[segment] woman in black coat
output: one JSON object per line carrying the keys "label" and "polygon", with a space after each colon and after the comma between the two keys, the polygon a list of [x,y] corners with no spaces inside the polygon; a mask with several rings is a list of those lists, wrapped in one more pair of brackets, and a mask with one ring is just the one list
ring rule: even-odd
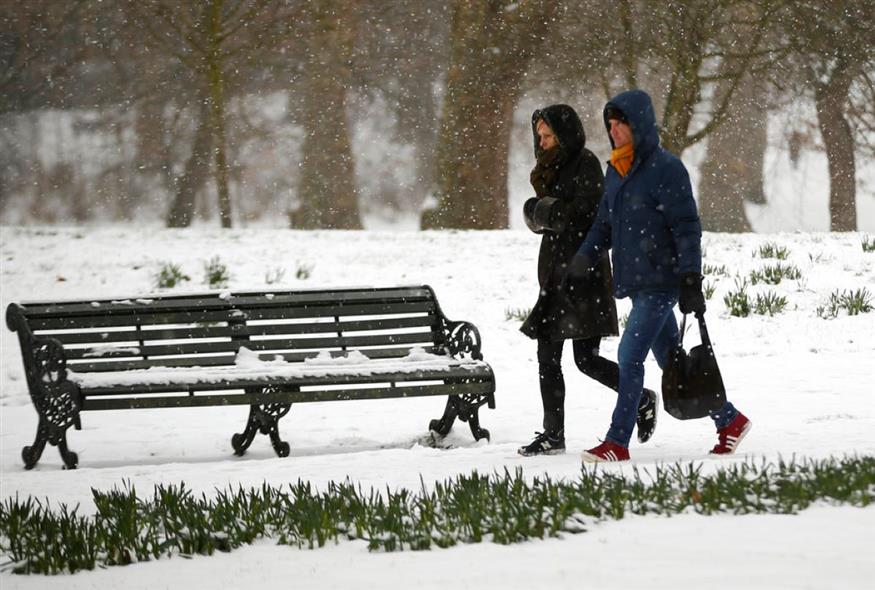
{"label": "woman in black coat", "polygon": [[[538,265],[540,293],[534,308],[522,326],[520,331],[537,341],[541,397],[544,410],[543,433],[538,433],[533,442],[519,449],[521,455],[554,454],[564,452],[564,406],[565,388],[561,365],[561,358],[565,340],[572,340],[575,363],[583,373],[618,392],[619,372],[617,364],[599,355],[601,337],[618,335],[617,313],[612,291],[611,267],[605,254],[587,283],[574,286],[572,300],[561,287],[568,263],[578,250],[594,220],[603,191],[604,177],[599,160],[585,146],[585,136],[580,118],[570,106],[559,104],[537,110],[531,115],[536,164],[529,177],[536,194],[524,204],[524,216],[527,226],[534,232],[542,235]],[[656,415],[656,394],[646,389],[638,413],[638,440],[643,443],[652,436]]]}

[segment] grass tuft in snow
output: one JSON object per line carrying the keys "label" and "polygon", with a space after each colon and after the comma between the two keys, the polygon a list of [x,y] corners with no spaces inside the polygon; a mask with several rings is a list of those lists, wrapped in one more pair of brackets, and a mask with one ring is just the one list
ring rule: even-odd
{"label": "grass tuft in snow", "polygon": [[861,244],[864,252],[875,252],[875,239],[872,239],[868,236],[864,236]]}
{"label": "grass tuft in snow", "polygon": [[314,265],[310,265],[305,263],[298,262],[295,275],[298,280],[306,280],[310,278],[314,269]]}
{"label": "grass tuft in snow", "polygon": [[791,264],[786,265],[779,263],[772,266],[766,266],[760,270],[755,270],[751,271],[750,276],[751,283],[755,285],[762,283],[773,285],[779,284],[783,278],[794,280],[800,279],[802,275],[799,269],[795,266]]}
{"label": "grass tuft in snow", "polygon": [[847,291],[837,290],[829,295],[827,302],[823,305],[817,307],[816,312],[817,316],[826,319],[833,319],[837,317],[842,309],[850,316],[871,312],[873,308],[872,301],[872,296],[866,288],[862,288],[855,291],[845,290]]}
{"label": "grass tuft in snow", "polygon": [[181,283],[190,281],[191,279],[188,275],[184,273],[178,264],[170,262],[164,262],[155,277],[155,287],[158,289],[171,289],[180,285]]}
{"label": "grass tuft in snow", "polygon": [[708,263],[703,262],[702,267],[702,274],[708,276],[706,275],[711,275],[728,276],[728,272],[725,265],[712,265]]}
{"label": "grass tuft in snow", "polygon": [[736,279],[736,287],[735,291],[729,291],[724,297],[724,302],[731,315],[737,317],[746,317],[750,315],[752,307],[752,303],[747,291],[748,284],[747,279],[740,280]]}
{"label": "grass tuft in snow", "polygon": [[531,312],[531,308],[505,308],[505,319],[508,321],[516,320],[517,321],[523,322],[527,319]]}
{"label": "grass tuft in snow", "polygon": [[211,289],[222,289],[227,287],[230,281],[230,275],[227,265],[217,256],[215,256],[204,264],[204,283],[208,285]]}
{"label": "grass tuft in snow", "polygon": [[303,480],[278,489],[265,483],[259,488],[217,490],[214,497],[196,496],[183,485],[156,485],[150,497],[141,497],[129,482],[108,492],[92,490],[95,516],[79,516],[78,509],[16,496],[0,502],[0,551],[8,560],[3,568],[19,574],[56,574],[153,560],[170,556],[212,555],[217,551],[226,552],[264,538],[299,548],[313,549],[345,540],[362,540],[374,551],[420,550],[487,541],[504,544],[584,532],[598,521],[623,518],[627,513],[668,515],[691,511],[704,515],[765,513],[792,514],[820,501],[864,507],[875,502],[875,457],[852,457],[770,463],[750,461],[723,466],[711,475],[702,475],[703,463],[657,465],[652,472],[632,467],[630,472],[600,471],[599,467],[584,467],[575,481],[540,476],[528,481],[521,469],[488,475],[472,472],[417,490],[363,490],[349,481],[329,483],[323,492]]}
{"label": "grass tuft in snow", "polygon": [[286,269],[282,267],[276,267],[265,272],[265,283],[268,285],[278,284],[282,282],[285,276]]}
{"label": "grass tuft in snow", "polygon": [[760,315],[766,315],[773,316],[782,312],[786,307],[788,302],[786,297],[777,295],[774,291],[768,291],[763,294],[757,294],[753,306],[754,312]]}
{"label": "grass tuft in snow", "polygon": [[703,284],[703,293],[706,300],[711,300],[716,290],[717,282],[705,281]]}
{"label": "grass tuft in snow", "polygon": [[759,247],[755,255],[757,254],[762,258],[774,258],[780,260],[785,260],[789,257],[790,251],[785,247],[772,242],[766,242]]}

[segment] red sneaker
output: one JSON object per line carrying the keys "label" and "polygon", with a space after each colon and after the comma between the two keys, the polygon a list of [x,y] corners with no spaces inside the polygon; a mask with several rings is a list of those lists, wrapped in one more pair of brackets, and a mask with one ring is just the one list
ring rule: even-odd
{"label": "red sneaker", "polygon": [[736,450],[738,445],[747,434],[752,426],[752,422],[740,412],[729,425],[717,431],[718,435],[718,443],[711,449],[710,454],[720,455],[733,454]]}
{"label": "red sneaker", "polygon": [[583,462],[593,463],[602,462],[613,462],[626,461],[630,459],[628,448],[621,446],[609,441],[604,441],[597,447],[587,450],[582,453],[582,458]]}

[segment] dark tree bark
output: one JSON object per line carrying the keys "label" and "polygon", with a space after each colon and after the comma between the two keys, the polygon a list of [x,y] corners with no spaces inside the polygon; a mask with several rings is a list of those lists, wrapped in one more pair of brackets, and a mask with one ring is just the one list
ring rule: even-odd
{"label": "dark tree bark", "polygon": [[524,0],[514,3],[491,0],[458,0],[454,3],[451,30],[451,57],[437,147],[437,207],[423,214],[423,229],[439,228],[499,229],[508,227],[507,157],[514,109],[520,94],[523,74],[537,51],[544,51],[548,25],[557,9],[557,3],[538,0]]}
{"label": "dark tree bark", "polygon": [[197,193],[204,187],[210,175],[211,130],[210,113],[210,104],[206,101],[201,101],[198,111],[198,121],[191,154],[186,162],[182,176],[177,180],[174,200],[166,221],[167,227],[189,227],[194,217]]}
{"label": "dark tree bark", "polygon": [[[804,84],[803,90],[813,94],[817,112],[817,120],[827,157],[830,182],[830,230],[835,231],[853,231],[857,230],[855,144],[854,131],[850,122],[855,110],[850,97],[855,82],[861,84],[864,91],[873,87],[872,64],[875,60],[875,46],[872,42],[872,23],[875,18],[875,5],[869,0],[847,0],[843,2],[797,2],[788,4],[788,17],[782,20],[783,30],[792,43],[791,65],[796,67]],[[863,108],[870,120],[875,109],[870,103]],[[856,121],[858,125],[864,121],[865,117]],[[861,135],[869,135],[863,128]],[[865,142],[859,147],[865,148]]]}
{"label": "dark tree bark", "polygon": [[354,33],[352,17],[337,0],[314,0],[310,6],[305,26],[306,47],[310,54],[302,82],[304,86],[303,106],[304,114],[303,122],[306,133],[298,194],[299,207],[288,214],[291,227],[306,229],[358,229],[362,227],[360,218],[349,129],[346,117],[346,94],[350,76],[350,62]]}
{"label": "dark tree bark", "polygon": [[223,10],[224,0],[212,0],[207,27],[207,48],[205,56],[210,102],[210,123],[215,158],[214,167],[216,178],[220,219],[222,228],[232,228],[231,198],[228,183],[229,174],[226,153],[225,82],[224,62],[222,40],[227,34],[223,22]]}
{"label": "dark tree bark", "polygon": [[765,108],[763,92],[755,80],[748,78],[744,79],[728,104],[726,118],[723,124],[715,129],[708,139],[706,158],[702,167],[699,188],[699,207],[703,228],[708,231],[729,232],[746,232],[752,230],[744,208],[744,202],[765,203],[763,187],[763,164],[767,140],[767,112]]}
{"label": "dark tree bark", "polygon": [[829,207],[831,231],[857,231],[854,139],[853,134],[845,113],[849,90],[854,77],[851,64],[840,58],[829,79],[815,86],[815,100],[818,116],[818,124],[827,154],[830,183],[830,192]]}

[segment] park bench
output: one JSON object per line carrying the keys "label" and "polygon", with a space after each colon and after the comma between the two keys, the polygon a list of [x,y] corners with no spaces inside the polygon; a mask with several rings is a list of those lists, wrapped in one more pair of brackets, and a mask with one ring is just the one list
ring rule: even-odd
{"label": "park bench", "polygon": [[39,418],[35,442],[21,450],[25,468],[35,467],[47,442],[58,447],[66,468],[77,467],[78,455],[67,448],[66,431],[72,426],[81,430],[81,411],[243,405],[250,407],[243,432],[232,435],[231,444],[236,455],[243,455],[258,432],[268,435],[277,455],[287,457],[291,448],[279,436],[278,424],[293,403],[448,395],[442,417],[429,422],[429,430],[446,436],[457,417],[468,423],[475,439],[489,438],[489,432],[479,426],[478,410],[485,404],[494,409],[494,376],[491,367],[482,360],[480,336],[474,324],[446,319],[430,286],[259,292],[220,292],[178,295],[168,294],[132,299],[13,303],[7,307],[7,326],[18,334],[29,391]]}

